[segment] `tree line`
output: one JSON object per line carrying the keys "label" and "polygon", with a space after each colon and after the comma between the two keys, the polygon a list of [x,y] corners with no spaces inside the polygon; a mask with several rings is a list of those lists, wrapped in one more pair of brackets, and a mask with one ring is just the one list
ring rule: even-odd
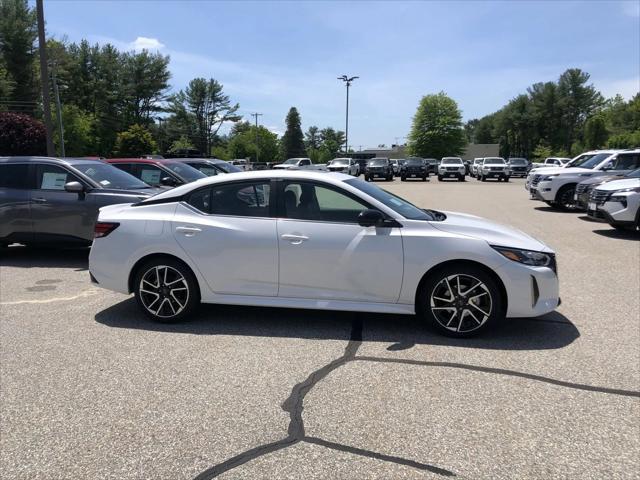
{"label": "tree line", "polygon": [[499,143],[501,156],[522,156],[528,158],[542,158],[553,155],[567,157],[574,156],[588,149],[609,148],[628,148],[640,146],[640,93],[627,102],[620,95],[607,99],[589,82],[590,74],[579,69],[567,69],[556,81],[533,83],[526,92],[515,97],[499,110],[489,115],[466,122],[464,129],[469,143]]}
{"label": "tree line", "polygon": [[[173,155],[197,152],[226,159],[249,158],[254,161],[276,162],[293,156],[311,156],[318,161],[327,159],[338,152],[344,140],[344,134],[327,127],[319,132],[317,127],[310,127],[312,134],[307,143],[301,131],[299,113],[292,107],[286,118],[287,130],[281,138],[261,125],[257,127],[243,120],[238,113],[240,106],[232,101],[219,81],[213,78],[193,78],[183,90],[171,92],[170,56],[146,51],[121,51],[111,44],[91,44],[85,39],[78,44],[48,37],[47,44],[50,71],[54,138],[56,149],[59,154],[63,135],[66,156],[137,156],[141,154],[159,153]],[[4,126],[0,139],[0,154],[44,153],[43,130],[37,121],[43,117],[37,45],[37,27],[35,9],[29,7],[27,0],[0,0],[0,124]],[[234,124],[229,133],[221,134],[221,127],[228,123]],[[58,87],[60,111],[57,110],[54,85]],[[58,118],[62,120],[64,133],[60,136]],[[21,131],[27,137],[15,140]]]}

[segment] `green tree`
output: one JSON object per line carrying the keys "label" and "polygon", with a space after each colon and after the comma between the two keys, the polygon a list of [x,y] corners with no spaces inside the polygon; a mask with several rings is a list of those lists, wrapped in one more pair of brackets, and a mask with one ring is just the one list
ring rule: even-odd
{"label": "green tree", "polygon": [[310,126],[304,134],[305,138],[304,142],[306,147],[307,151],[312,150],[316,150],[320,148],[320,144],[321,140],[319,132],[319,128],[316,126]]}
{"label": "green tree", "polygon": [[266,128],[262,126],[248,126],[248,129],[243,129],[231,138],[227,147],[227,154],[228,158],[249,158],[254,163],[257,159],[261,162],[272,162],[277,161],[279,153],[277,135],[271,132]]}
{"label": "green tree", "polygon": [[2,56],[0,59],[0,111],[7,109],[8,103],[4,103],[1,99],[10,99],[15,85],[12,79],[3,62]]}
{"label": "green tree", "polygon": [[[64,105],[62,108],[62,119],[64,128],[65,152],[66,156],[85,156],[96,155],[95,134],[94,135],[95,121],[95,117],[91,114],[82,110],[75,105]],[[55,135],[54,140],[57,151],[61,151],[59,135]],[[58,132],[57,116],[54,116],[54,131]]]}
{"label": "green tree", "polygon": [[301,126],[301,119],[296,107],[291,107],[285,119],[286,126],[286,130],[280,141],[280,146],[281,158],[285,160],[289,158],[304,157],[306,153]]}
{"label": "green tree", "polygon": [[195,147],[187,135],[182,135],[178,140],[173,141],[168,151],[170,153],[175,153],[179,151],[184,150],[195,149]]}
{"label": "green tree", "polygon": [[[36,80],[35,57],[34,43],[37,36],[36,14],[34,9],[29,7],[27,0],[0,0],[0,55],[3,59],[6,72],[4,82],[0,79],[0,83],[4,83],[4,89],[7,89],[7,79],[11,80],[11,87],[9,100],[13,102],[36,102],[38,84]],[[35,103],[13,103],[13,109],[19,105],[21,109],[33,113],[35,109]]]}
{"label": "green tree", "polygon": [[539,160],[543,160],[548,157],[552,156],[552,151],[548,144],[543,143],[545,142],[540,142],[535,148],[532,153],[534,158]]}
{"label": "green tree", "polygon": [[328,127],[321,130],[319,134],[320,142],[319,148],[320,150],[320,155],[319,162],[324,163],[336,157],[341,150],[342,145],[345,143],[345,133],[341,131],[337,131],[330,127]]}
{"label": "green tree", "polygon": [[44,125],[39,121],[28,115],[20,113],[6,112],[0,112],[0,156],[7,155],[42,155],[46,154],[46,133]]}
{"label": "green tree", "polygon": [[609,148],[613,148],[624,149],[638,147],[640,144],[640,130],[637,130],[633,132],[627,132],[611,136],[608,140],[607,145]]}
{"label": "green tree", "polygon": [[467,143],[464,131],[462,127],[462,116],[455,101],[447,96],[444,92],[425,96],[421,100],[413,120],[413,124],[409,136],[408,149],[412,155],[428,158],[439,158],[449,155],[462,155]]}
{"label": "green tree", "polygon": [[115,154],[121,157],[140,157],[141,155],[153,153],[157,150],[157,146],[150,132],[143,126],[135,124],[126,130],[117,134],[115,149]]}
{"label": "green tree", "polygon": [[204,153],[209,153],[214,140],[221,126],[226,122],[237,122],[242,118],[236,113],[240,105],[231,103],[229,96],[224,94],[223,85],[214,79],[195,78],[191,80],[187,88],[179,92],[171,98],[170,110],[176,118],[177,123],[182,126],[183,134],[190,130],[192,140],[198,149]]}
{"label": "green tree", "polygon": [[606,123],[603,115],[594,115],[585,122],[584,133],[584,146],[588,149],[596,149],[604,147],[609,135],[606,127]]}

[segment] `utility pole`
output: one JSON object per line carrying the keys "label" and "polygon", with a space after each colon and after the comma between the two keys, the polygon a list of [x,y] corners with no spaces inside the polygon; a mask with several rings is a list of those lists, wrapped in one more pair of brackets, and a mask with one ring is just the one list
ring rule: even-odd
{"label": "utility pole", "polygon": [[338,78],[337,76],[338,80],[342,80],[346,85],[346,115],[345,138],[345,154],[349,153],[348,152],[348,131],[349,109],[349,89],[351,84],[354,80],[359,78],[358,76],[348,77],[347,75],[343,75]]}
{"label": "utility pole", "polygon": [[43,0],[36,0],[39,46],[39,50],[40,66],[44,119],[46,134],[47,156],[55,156],[55,152],[52,133],[52,126],[50,102],[49,89],[48,62],[47,61],[46,44],[44,22]]}
{"label": "utility pole", "polygon": [[256,163],[258,162],[259,158],[259,152],[258,141],[259,137],[258,133],[258,117],[264,115],[261,113],[256,113],[258,112],[254,113],[250,113],[255,119],[255,129],[256,127],[255,134],[256,155]]}
{"label": "utility pole", "polygon": [[59,138],[61,149],[61,155],[64,159],[65,155],[65,149],[64,130],[62,117],[60,97],[59,96],[59,90],[56,77],[55,70],[55,62],[52,66],[52,79],[56,104],[57,117],[59,128]]}

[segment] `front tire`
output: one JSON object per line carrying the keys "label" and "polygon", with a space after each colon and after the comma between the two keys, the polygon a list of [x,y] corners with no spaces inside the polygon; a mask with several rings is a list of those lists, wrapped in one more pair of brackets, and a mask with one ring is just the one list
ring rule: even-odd
{"label": "front tire", "polygon": [[190,315],[198,306],[200,302],[200,294],[197,281],[191,270],[184,263],[171,258],[159,257],[144,263],[137,271],[134,278],[134,290],[136,301],[145,314],[153,320],[162,323],[172,323],[181,321]]}
{"label": "front tire", "polygon": [[575,189],[575,185],[564,185],[558,192],[556,196],[555,201],[557,207],[564,211],[573,211],[577,209],[577,204],[574,199]]}
{"label": "front tire", "polygon": [[505,300],[494,278],[482,269],[472,265],[460,264],[452,264],[444,267],[431,274],[421,285],[417,297],[416,311],[428,324],[442,334],[453,337],[472,337],[486,331],[505,318]]}
{"label": "front tire", "polygon": [[437,176],[438,180],[439,181],[443,181],[443,177],[440,175]]}

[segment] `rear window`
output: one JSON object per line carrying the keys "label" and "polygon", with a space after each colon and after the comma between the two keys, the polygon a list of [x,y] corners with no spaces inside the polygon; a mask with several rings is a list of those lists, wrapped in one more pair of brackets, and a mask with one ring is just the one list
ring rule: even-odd
{"label": "rear window", "polygon": [[0,188],[21,189],[29,189],[28,168],[28,164],[0,164]]}

